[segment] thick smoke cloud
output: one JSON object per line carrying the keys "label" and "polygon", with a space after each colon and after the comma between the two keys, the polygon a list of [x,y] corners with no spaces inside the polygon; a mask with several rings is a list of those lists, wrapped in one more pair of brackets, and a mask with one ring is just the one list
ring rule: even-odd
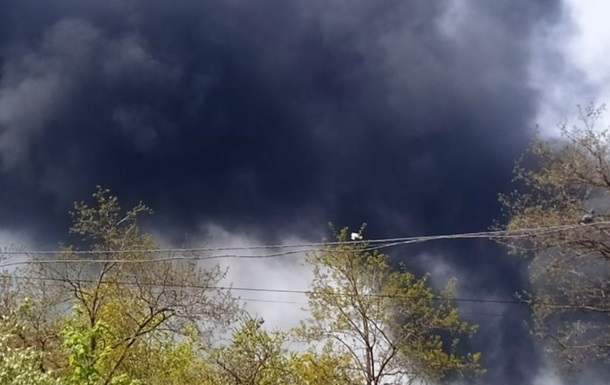
{"label": "thick smoke cloud", "polygon": [[[528,70],[532,47],[529,43],[540,27],[554,23],[561,13],[557,2],[547,1],[326,1],[146,0],[111,1],[91,0],[26,1],[4,0],[0,5],[0,227],[26,233],[41,244],[61,239],[71,202],[85,198],[97,184],[107,186],[129,202],[144,200],[156,210],[155,224],[169,237],[179,241],[204,221],[270,241],[290,233],[317,240],[327,220],[355,225],[367,220],[374,236],[473,231],[485,229],[498,214],[496,193],[507,188],[513,161],[528,141],[537,105],[537,93],[529,87]],[[499,249],[478,243],[460,247],[437,245],[429,252],[444,260],[461,261],[454,265],[465,278],[463,293],[485,293],[494,298],[523,287],[519,261],[501,259]],[[500,320],[493,333],[482,331],[481,346],[494,344],[488,383],[526,383],[536,374],[537,352],[519,325],[520,314]],[[429,269],[433,261],[421,259],[419,268]]]}

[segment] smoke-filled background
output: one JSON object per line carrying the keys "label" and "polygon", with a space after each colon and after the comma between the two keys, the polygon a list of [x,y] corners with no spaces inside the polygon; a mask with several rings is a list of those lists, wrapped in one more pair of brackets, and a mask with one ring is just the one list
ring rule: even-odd
{"label": "smoke-filled background", "polygon": [[[576,105],[602,100],[609,92],[601,87],[610,77],[604,45],[610,32],[604,25],[610,11],[603,1],[499,0],[398,1],[394,0],[173,0],[0,0],[0,232],[4,246],[21,243],[33,248],[52,247],[66,238],[72,201],[86,199],[98,184],[112,189],[127,205],[143,200],[157,212],[149,226],[167,244],[232,246],[319,240],[327,233],[326,222],[357,227],[363,222],[369,223],[368,237],[390,237],[486,230],[500,215],[496,194],[509,189],[514,159],[524,151],[538,123],[543,133],[553,136],[555,124],[574,115]],[[431,244],[389,251],[393,257],[407,262],[416,272],[431,271],[434,284],[458,276],[460,296],[502,300],[527,287],[523,262],[488,241]],[[473,347],[482,351],[488,372],[481,384],[562,384],[551,363],[527,332],[527,309],[516,306],[463,304],[463,315],[481,325]],[[307,289],[309,273],[289,258],[278,261],[232,262],[229,278],[242,286],[296,289]],[[287,326],[303,316],[297,304],[252,302],[252,310],[263,314],[274,325]],[[583,383],[594,384],[596,378],[586,377]],[[269,292],[257,299],[271,299]]]}

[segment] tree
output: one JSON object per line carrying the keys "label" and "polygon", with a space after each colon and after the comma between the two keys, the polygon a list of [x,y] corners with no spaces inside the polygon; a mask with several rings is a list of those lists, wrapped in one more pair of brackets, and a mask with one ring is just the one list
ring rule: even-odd
{"label": "tree", "polygon": [[[113,331],[107,323],[100,319],[91,327],[80,314],[78,307],[74,319],[67,323],[62,332],[64,345],[68,352],[68,370],[65,370],[65,382],[69,385],[95,385],[105,383],[113,385],[139,385],[138,380],[132,380],[124,373],[119,374],[113,367],[114,356],[113,335]],[[93,345],[91,341],[97,341]]]}
{"label": "tree", "polygon": [[500,197],[508,218],[505,228],[521,236],[504,241],[514,250],[531,257],[530,272],[534,290],[524,294],[524,299],[532,304],[535,333],[545,341],[550,349],[564,358],[570,368],[578,364],[597,362],[610,363],[610,227],[608,212],[610,205],[610,137],[607,130],[599,130],[595,127],[605,109],[591,106],[580,110],[580,125],[572,127],[561,124],[561,140],[535,138],[528,154],[519,161],[515,169],[515,181],[519,184],[513,192]]}
{"label": "tree", "polygon": [[177,345],[194,335],[203,344],[215,329],[220,330],[234,319],[238,307],[228,291],[215,289],[225,273],[218,265],[203,267],[182,255],[161,254],[152,236],[141,231],[138,221],[141,215],[152,211],[141,203],[126,212],[122,210],[116,197],[99,187],[93,195],[94,204],[76,203],[72,213],[73,223],[70,232],[80,238],[79,246],[84,248],[85,255],[80,254],[77,246],[67,246],[53,259],[38,259],[26,272],[29,279],[22,284],[26,291],[38,293],[47,297],[35,316],[29,318],[28,326],[34,337],[26,337],[23,344],[35,346],[43,352],[48,344],[49,335],[55,335],[53,356],[61,359],[46,364],[63,370],[74,383],[99,384],[129,384],[144,374],[141,368],[147,364],[151,354]]}
{"label": "tree", "polygon": [[324,251],[308,254],[307,261],[313,268],[314,277],[309,297],[310,318],[302,324],[300,334],[310,341],[319,341],[332,344],[332,348],[349,356],[352,376],[362,378],[365,385],[379,385],[390,382],[397,384],[403,384],[415,381],[440,381],[450,376],[476,374],[480,373],[479,354],[460,354],[458,349],[459,337],[470,337],[476,328],[459,319],[457,310],[451,303],[454,283],[450,282],[442,293],[436,294],[427,285],[426,277],[418,279],[402,266],[394,271],[387,262],[387,257],[376,250],[371,252],[367,241],[348,242],[348,228],[335,233],[337,242],[327,245]]}
{"label": "tree", "polygon": [[5,271],[1,273],[0,306],[0,316],[8,317],[19,324],[18,328],[13,329],[12,343],[16,349],[26,349],[35,350],[41,359],[39,363],[41,371],[45,372],[65,366],[66,356],[62,350],[62,342],[59,335],[62,328],[64,314],[59,309],[63,303],[60,297],[56,295],[55,291],[57,287],[53,282],[33,278],[26,273],[29,269],[22,269],[11,272]]}
{"label": "tree", "polygon": [[267,332],[261,328],[261,324],[258,319],[249,317],[241,321],[239,326],[234,332],[230,343],[213,351],[210,355],[209,360],[215,369],[212,373],[210,382],[214,384],[241,385],[268,385],[282,383],[291,383],[288,369],[286,353],[283,345],[287,337],[285,333],[280,331]]}
{"label": "tree", "polygon": [[143,383],[150,385],[181,385],[200,384],[205,385],[202,379],[212,370],[204,359],[205,354],[207,350],[212,349],[208,346],[203,346],[194,338],[190,338],[179,342],[173,341],[163,341],[148,345],[146,350],[141,353],[147,358],[146,365],[138,366],[140,373],[134,376],[141,379]]}
{"label": "tree", "polygon": [[56,377],[56,373],[41,370],[41,364],[44,354],[32,347],[24,347],[20,342],[19,334],[23,332],[23,325],[20,316],[22,312],[29,312],[30,303],[27,299],[16,309],[4,313],[0,319],[0,385],[60,385],[63,383]]}
{"label": "tree", "polygon": [[326,344],[320,349],[311,346],[307,351],[290,353],[288,365],[293,377],[293,385],[350,385],[363,383],[359,374],[354,374],[350,366],[350,356],[342,352],[333,351],[332,344]]}
{"label": "tree", "polygon": [[211,385],[269,385],[280,384],[303,385],[351,385],[357,383],[354,378],[349,376],[348,361],[346,355],[336,354],[327,347],[319,352],[312,349],[304,351],[288,351],[286,345],[289,341],[290,333],[278,330],[268,331],[263,328],[261,319],[245,317],[233,333],[230,343],[226,345],[213,350],[207,355],[210,369],[205,383]]}

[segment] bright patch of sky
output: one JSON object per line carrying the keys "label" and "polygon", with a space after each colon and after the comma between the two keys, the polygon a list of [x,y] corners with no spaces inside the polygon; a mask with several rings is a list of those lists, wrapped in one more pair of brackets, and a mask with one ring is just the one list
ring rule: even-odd
{"label": "bright patch of sky", "polygon": [[[557,124],[566,121],[570,125],[576,123],[578,111],[577,105],[585,106],[592,104],[598,106],[603,104],[610,105],[610,29],[607,22],[610,17],[610,2],[603,0],[564,0],[566,12],[566,20],[551,27],[541,27],[534,41],[534,56],[530,70],[532,85],[540,94],[539,112],[532,123],[539,125],[541,132],[546,135],[554,136],[558,134]],[[597,128],[607,128],[610,124],[610,112],[606,112]]]}
{"label": "bright patch of sky", "polygon": [[[312,278],[311,269],[303,265],[304,254],[289,254],[283,257],[267,258],[243,259],[239,258],[216,260],[222,268],[228,268],[227,275],[221,284],[228,286],[233,285],[234,288],[257,288],[271,290],[309,290]],[[233,294],[241,299],[246,311],[252,316],[263,318],[265,322],[265,327],[270,329],[279,328],[286,330],[298,326],[299,322],[307,317],[308,313],[302,309],[307,307],[307,297],[303,294],[269,291],[248,291],[234,290]],[[263,245],[260,241],[245,234],[231,232],[219,226],[211,224],[201,226],[205,234],[205,246],[210,247],[255,247]],[[228,252],[231,254],[244,255],[263,254],[269,250],[253,249],[245,249]],[[306,243],[305,240],[294,237],[287,237],[283,243],[288,244],[295,244]]]}

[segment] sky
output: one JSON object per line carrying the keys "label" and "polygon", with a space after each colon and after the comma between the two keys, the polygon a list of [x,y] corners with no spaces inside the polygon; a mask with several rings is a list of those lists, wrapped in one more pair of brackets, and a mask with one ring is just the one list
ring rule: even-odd
{"label": "sky", "polygon": [[[156,213],[147,225],[166,245],[244,246],[317,241],[328,234],[327,222],[355,227],[366,221],[368,238],[391,237],[481,231],[502,218],[496,196],[510,189],[512,166],[537,131],[549,136],[557,135],[556,123],[574,120],[578,105],[603,104],[609,97],[610,60],[605,50],[610,33],[606,26],[610,6],[601,0],[441,0],[437,1],[357,0],[174,0],[2,0],[0,6],[0,238],[3,247],[51,248],[66,239],[72,202],[88,198],[98,184],[110,188],[128,205],[144,200]],[[457,276],[459,295],[492,299],[506,298],[527,287],[525,262],[487,241],[437,243],[388,250],[394,260],[405,261],[416,273],[431,272],[433,284],[440,286],[449,277]],[[481,325],[473,347],[483,351],[488,372],[480,383],[507,384],[563,385],[551,361],[527,332],[527,309],[507,305],[479,306],[460,305],[465,317]],[[309,273],[294,257],[267,261],[230,261],[228,280],[242,286],[307,289]],[[303,316],[298,304],[251,302],[248,309],[265,317],[268,325],[291,326]],[[300,302],[293,295],[247,295],[252,299]],[[595,373],[584,373],[582,383],[595,384]]]}

